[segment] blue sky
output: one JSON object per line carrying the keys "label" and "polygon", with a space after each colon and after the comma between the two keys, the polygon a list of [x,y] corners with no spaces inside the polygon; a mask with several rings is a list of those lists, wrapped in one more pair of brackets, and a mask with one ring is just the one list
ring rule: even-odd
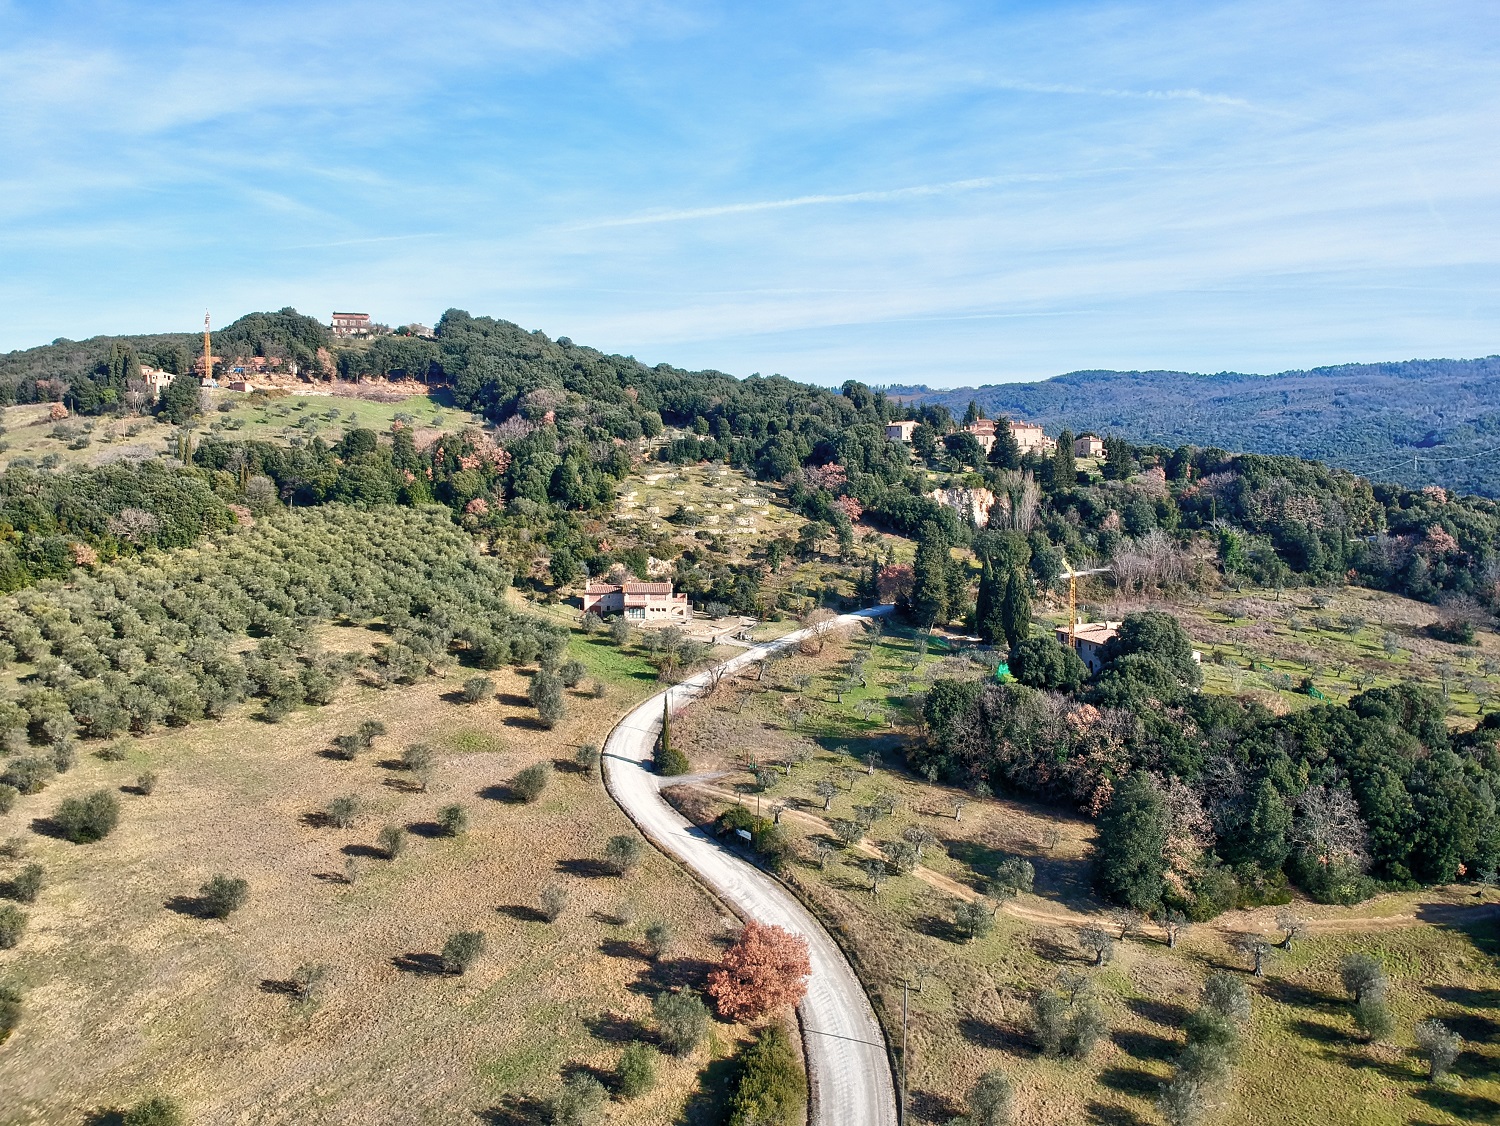
{"label": "blue sky", "polygon": [[1112,3],[572,3],[0,3],[0,350],[104,332],[194,329],[208,307],[219,323],[256,308],[363,309],[388,322],[432,321],[451,305],[656,362],[838,382],[959,384],[1033,378],[1088,367],[1271,371],[1337,362],[1500,353],[1500,6],[1493,2]]}

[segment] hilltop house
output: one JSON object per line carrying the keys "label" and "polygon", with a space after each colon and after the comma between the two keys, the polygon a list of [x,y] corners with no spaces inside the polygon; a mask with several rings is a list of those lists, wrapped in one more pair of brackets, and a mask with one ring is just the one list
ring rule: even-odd
{"label": "hilltop house", "polygon": [[350,337],[367,336],[372,334],[371,316],[367,313],[333,312],[332,317],[331,329],[334,337]]}
{"label": "hilltop house", "polygon": [[159,393],[172,383],[175,377],[171,373],[143,364],[140,369],[142,381],[154,390]]}
{"label": "hilltop house", "polygon": [[1056,449],[1056,441],[1046,436],[1042,427],[1038,424],[1027,422],[1019,422],[1012,420],[1009,425],[1023,456],[1029,453],[1044,454]]}
{"label": "hilltop house", "polygon": [[620,613],[628,620],[647,623],[687,622],[692,618],[687,594],[674,594],[671,582],[646,582],[633,580],[620,584],[593,581],[587,584],[582,600],[583,613],[593,612],[602,615]]}
{"label": "hilltop house", "polygon": [[917,424],[914,420],[902,420],[904,421],[887,422],[886,427],[886,439],[910,443],[912,439],[912,434]]}
{"label": "hilltop house", "polygon": [[1101,439],[1093,435],[1085,435],[1075,439],[1073,446],[1075,458],[1097,458],[1104,455],[1104,445]]}
{"label": "hilltop house", "polygon": [[989,419],[979,419],[964,427],[965,431],[973,435],[987,456],[991,451],[996,439],[996,421]]}

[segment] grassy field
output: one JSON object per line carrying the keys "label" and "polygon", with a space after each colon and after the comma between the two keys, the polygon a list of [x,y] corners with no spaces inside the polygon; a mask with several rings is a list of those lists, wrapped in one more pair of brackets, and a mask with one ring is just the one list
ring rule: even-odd
{"label": "grassy field", "polygon": [[[1132,610],[1156,607],[1176,614],[1202,654],[1206,691],[1250,695],[1279,713],[1318,702],[1299,687],[1306,677],[1330,700],[1342,702],[1365,688],[1415,682],[1427,685],[1445,696],[1452,724],[1469,727],[1500,698],[1500,635],[1482,627],[1473,646],[1451,644],[1430,638],[1424,629],[1445,615],[1440,608],[1382,592],[1350,587],[1334,589],[1296,590],[1242,594],[1231,591],[1205,593],[1170,602],[1120,601],[1099,608],[1113,620]],[[1066,622],[1066,609],[1043,616],[1048,629]]]}
{"label": "grassy field", "polygon": [[[365,427],[384,433],[398,417],[417,428],[420,438],[426,432],[455,431],[481,422],[476,416],[444,405],[422,394],[392,404],[332,394],[270,396],[214,391],[209,394],[213,407],[199,419],[199,432],[235,439],[282,442],[322,435],[326,441],[336,441],[348,428]],[[176,428],[152,418],[71,417],[60,422],[50,422],[47,403],[3,408],[4,450],[0,455],[0,467],[20,457],[37,461],[55,454],[63,463],[97,464],[122,458],[143,458],[176,452]]]}
{"label": "grassy field", "polygon": [[[46,868],[46,883],[20,945],[0,954],[0,978],[26,988],[24,1023],[0,1053],[0,1123],[63,1123],[161,1091],[180,1097],[194,1123],[323,1122],[367,1123],[538,1122],[560,1076],[582,1069],[608,1080],[626,1042],[648,1033],[650,997],[662,987],[698,982],[726,940],[728,918],[697,884],[652,849],[633,877],[608,876],[598,861],[608,837],[633,830],[593,776],[569,768],[581,741],[600,742],[615,716],[654,688],[643,660],[577,638],[573,649],[609,688],[603,700],[570,691],[566,721],[551,733],[534,727],[523,674],[496,672],[497,698],[471,707],[454,701],[460,674],[388,692],[353,687],[327,708],[301,710],[274,726],[246,715],[134,740],[123,762],[88,756],[39,795],[22,798],[0,827]],[[726,1056],[743,1030],[719,1023],[711,1044],[683,1061],[662,1057],[655,1091],[611,1106],[610,1123],[712,1122]],[[103,786],[120,793],[121,827],[100,843],[78,846],[37,831],[62,799]],[[217,872],[249,880],[249,903],[225,923],[196,916],[191,905],[201,883]],[[473,969],[460,977],[430,972],[434,956],[453,931],[486,931],[489,948]],[[368,718],[383,720],[389,733],[353,763],[327,757],[330,740]],[[315,1008],[294,1006],[281,985],[305,962],[328,966],[327,986]],[[422,741],[436,748],[439,764],[427,793],[393,762],[405,744]],[[560,765],[539,802],[520,804],[507,784],[521,768],[545,759]],[[671,956],[653,964],[640,949],[644,926],[669,919],[679,938]],[[365,810],[350,831],[327,826],[318,815],[330,798],[356,794]],[[535,910],[540,889],[558,880],[571,896],[561,921],[548,925]],[[458,839],[435,835],[434,815],[451,802],[467,807],[472,827]],[[410,826],[409,849],[392,862],[372,846],[385,823]],[[365,631],[331,629],[329,647],[361,648]],[[130,792],[145,768],[161,776],[151,797]]]}
{"label": "grassy field", "polygon": [[[723,778],[676,791],[679,806],[704,821],[736,801],[769,815],[776,804],[800,854],[786,878],[841,937],[893,1035],[899,1038],[903,980],[921,984],[911,992],[911,1089],[914,1121],[946,1123],[976,1076],[998,1066],[1016,1082],[1018,1123],[1157,1123],[1154,1096],[1183,1043],[1181,1029],[1208,971],[1224,967],[1243,974],[1251,986],[1256,1010],[1231,1085],[1211,1121],[1239,1126],[1268,1122],[1450,1123],[1500,1120],[1500,977],[1494,905],[1476,910],[1468,887],[1378,898],[1349,910],[1297,903],[1311,924],[1309,936],[1271,959],[1265,979],[1253,979],[1229,941],[1242,930],[1274,935],[1274,909],[1230,913],[1190,931],[1173,951],[1157,933],[1119,943],[1112,962],[1095,970],[1075,939],[1080,926],[1108,924],[1109,915],[1089,891],[1090,822],[1068,811],[1011,800],[976,800],[896,770],[901,741],[909,736],[901,701],[945,665],[944,657],[920,653],[912,637],[887,633],[874,648],[865,672],[870,686],[834,699],[846,651],[840,641],[819,656],[787,658],[682,714],[673,731],[696,771],[726,770]],[[1111,1036],[1085,1062],[1048,1059],[1036,1051],[1028,1027],[1029,999],[1065,968],[1087,973],[1110,1019]],[[1357,950],[1378,954],[1391,978],[1397,1030],[1390,1044],[1366,1045],[1357,1034],[1336,970],[1342,955]],[[1005,904],[990,937],[968,943],[953,923],[957,901],[972,898],[1005,856],[1026,856],[1037,868],[1036,891]],[[1435,1014],[1466,1038],[1454,1085],[1428,1086],[1413,1052],[1412,1023]],[[891,876],[874,895],[862,862],[915,823],[938,838],[913,875]],[[895,807],[858,847],[838,847],[827,819],[850,817],[884,797]],[[769,790],[758,794],[746,763],[795,763],[803,752],[810,757]],[[828,811],[813,787],[826,778],[839,787]],[[863,757],[872,750],[884,758],[872,775]],[[832,849],[824,867],[815,859],[820,845]],[[953,798],[968,799],[957,817]]]}

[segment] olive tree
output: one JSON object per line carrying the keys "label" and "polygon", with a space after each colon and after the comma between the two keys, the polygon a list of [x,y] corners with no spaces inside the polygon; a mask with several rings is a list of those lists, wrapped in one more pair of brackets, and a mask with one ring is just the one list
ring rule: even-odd
{"label": "olive tree", "polygon": [[447,940],[440,955],[440,959],[444,969],[448,974],[463,975],[483,953],[486,943],[485,933],[481,931],[465,931],[452,934]]}
{"label": "olive tree", "polygon": [[200,887],[199,909],[202,914],[212,918],[225,919],[243,906],[249,899],[249,884],[245,879],[217,874]]}
{"label": "olive tree", "polygon": [[1429,1067],[1429,1078],[1433,1083],[1443,1079],[1456,1061],[1463,1041],[1438,1019],[1429,1018],[1418,1022],[1415,1027],[1415,1037],[1419,1053],[1427,1060]]}
{"label": "olive tree", "polygon": [[644,848],[639,837],[631,834],[618,834],[610,838],[605,848],[605,860],[618,876],[627,876],[639,865],[644,855]]}

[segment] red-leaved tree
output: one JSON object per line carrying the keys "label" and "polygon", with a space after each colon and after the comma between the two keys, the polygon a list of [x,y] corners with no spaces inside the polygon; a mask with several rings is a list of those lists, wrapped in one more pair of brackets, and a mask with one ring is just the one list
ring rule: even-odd
{"label": "red-leaved tree", "polygon": [[752,922],[746,925],[717,968],[709,974],[707,989],[722,1017],[732,1020],[756,1018],[768,1012],[797,1004],[805,993],[810,968],[807,941],[777,926]]}

